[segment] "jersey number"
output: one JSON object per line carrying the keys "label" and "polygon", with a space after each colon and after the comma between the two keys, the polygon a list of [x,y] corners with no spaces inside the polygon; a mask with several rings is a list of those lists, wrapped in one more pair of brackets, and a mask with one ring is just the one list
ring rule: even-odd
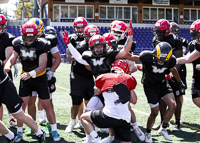
{"label": "jersey number", "polygon": [[155,73],[164,73],[164,71],[168,68],[164,68],[164,67],[160,69],[155,66],[152,66],[154,74]]}

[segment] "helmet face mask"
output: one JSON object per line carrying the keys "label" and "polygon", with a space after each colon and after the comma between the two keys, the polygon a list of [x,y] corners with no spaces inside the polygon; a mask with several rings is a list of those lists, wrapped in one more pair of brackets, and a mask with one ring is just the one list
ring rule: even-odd
{"label": "helmet face mask", "polygon": [[128,27],[123,21],[119,21],[115,20],[117,21],[113,21],[110,26],[111,32],[111,34],[115,37],[117,41],[123,40],[125,37],[126,33],[128,29]]}
{"label": "helmet face mask", "polygon": [[29,46],[34,43],[37,38],[37,35],[31,36],[30,36],[23,34],[22,37],[23,41],[25,45]]}
{"label": "helmet face mask", "polygon": [[180,29],[179,25],[177,23],[173,22],[171,22],[170,25],[170,33],[172,33],[176,35],[179,35]]}
{"label": "helmet face mask", "polygon": [[158,36],[158,40],[164,40],[165,37],[169,34],[170,30],[170,24],[168,20],[164,19],[161,19],[157,21],[154,26],[154,31],[157,35]]}
{"label": "helmet face mask", "polygon": [[81,37],[84,36],[84,30],[87,25],[88,25],[87,20],[83,17],[78,17],[74,20],[73,25],[74,31],[76,35]]}
{"label": "helmet face mask", "polygon": [[99,35],[95,35],[91,37],[89,41],[89,49],[92,51],[93,55],[100,56],[106,53],[106,41],[103,36]]}
{"label": "helmet face mask", "polygon": [[158,29],[156,29],[155,32],[159,41],[160,39],[161,41],[164,40],[165,36],[166,30],[162,31]]}

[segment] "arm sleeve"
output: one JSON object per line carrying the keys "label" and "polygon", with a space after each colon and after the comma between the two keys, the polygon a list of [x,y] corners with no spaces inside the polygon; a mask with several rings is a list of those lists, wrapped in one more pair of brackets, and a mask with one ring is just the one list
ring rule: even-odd
{"label": "arm sleeve", "polygon": [[77,61],[81,64],[85,65],[89,65],[83,58],[82,60],[82,55],[75,49],[71,43],[67,45],[70,51],[70,52],[76,60]]}

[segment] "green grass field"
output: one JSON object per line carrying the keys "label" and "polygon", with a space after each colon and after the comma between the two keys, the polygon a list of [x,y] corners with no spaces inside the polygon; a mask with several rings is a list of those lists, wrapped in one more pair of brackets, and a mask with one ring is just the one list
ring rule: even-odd
{"label": "green grass field", "polygon": [[[71,133],[66,134],[64,131],[69,122],[70,118],[71,97],[69,95],[69,91],[70,87],[69,82],[69,77],[70,69],[71,65],[69,64],[62,63],[56,71],[57,81],[56,85],[57,89],[53,96],[54,108],[56,115],[58,131],[61,137],[60,143],[81,143],[82,138],[85,137],[84,131],[80,129],[76,129]],[[191,99],[190,89],[191,87],[192,77],[191,79],[193,73],[191,64],[187,64],[187,84],[188,88],[186,91],[186,95],[184,95],[184,101],[182,111],[182,115],[181,119],[183,120],[183,124],[181,126],[181,131],[175,133],[171,131],[174,125],[173,121],[170,122],[170,127],[168,128],[168,132],[174,143],[181,143],[179,142],[189,143],[200,142],[200,112],[199,108],[194,105]],[[131,105],[136,115],[137,121],[139,126],[144,133],[146,129],[146,124],[147,118],[150,112],[150,108],[147,102],[143,89],[141,82],[140,83],[142,73],[138,71],[132,75],[137,79],[138,84],[135,90],[137,94],[138,99],[136,105]],[[28,126],[24,125],[24,133],[23,138],[24,140],[20,143],[26,143],[31,142],[36,143],[37,139],[36,136],[27,137],[25,134],[28,130]],[[158,143],[162,142],[166,142],[163,136],[159,135],[156,131],[152,130],[152,135],[153,141]],[[8,122],[8,117],[7,112],[5,107],[4,112],[3,122],[9,127]],[[139,143],[139,139],[136,137],[135,133],[132,133],[132,142]],[[19,76],[13,80],[18,90],[19,84]],[[52,137],[47,135],[47,143],[53,143]],[[6,141],[5,137],[0,137],[0,143],[5,143]],[[158,116],[155,123],[157,125],[160,121],[160,116]],[[98,134],[103,138],[107,136],[106,134]],[[16,128],[10,128],[13,132],[17,132]],[[21,64],[18,64],[19,71],[21,71]],[[45,126],[39,126],[44,130],[45,130]],[[114,143],[119,143],[119,141],[115,140]],[[174,116],[170,119],[174,121]],[[37,115],[38,118],[38,112]]]}

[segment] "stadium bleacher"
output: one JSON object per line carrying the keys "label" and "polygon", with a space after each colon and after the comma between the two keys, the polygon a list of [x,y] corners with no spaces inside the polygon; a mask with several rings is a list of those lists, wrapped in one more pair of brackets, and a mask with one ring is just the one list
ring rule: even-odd
{"label": "stadium bleacher", "polygon": [[[154,35],[152,27],[134,27],[133,30],[133,40],[137,41],[136,42],[136,48],[134,52],[134,54],[139,54],[141,51],[146,50],[153,50],[152,39]],[[65,55],[66,53],[66,46],[62,39],[61,39],[59,31],[62,30],[68,30],[69,34],[73,34],[74,32],[73,27],[71,26],[54,26],[55,30],[56,29],[58,37],[58,47],[61,54],[61,55]],[[21,36],[21,26],[7,26],[7,31],[12,34],[16,36]],[[188,28],[180,28],[180,37],[184,37],[185,38],[190,42],[191,40],[190,29]],[[109,32],[109,27],[98,27],[100,31],[101,36],[102,35]],[[62,58],[67,58],[64,56],[62,56]]]}

